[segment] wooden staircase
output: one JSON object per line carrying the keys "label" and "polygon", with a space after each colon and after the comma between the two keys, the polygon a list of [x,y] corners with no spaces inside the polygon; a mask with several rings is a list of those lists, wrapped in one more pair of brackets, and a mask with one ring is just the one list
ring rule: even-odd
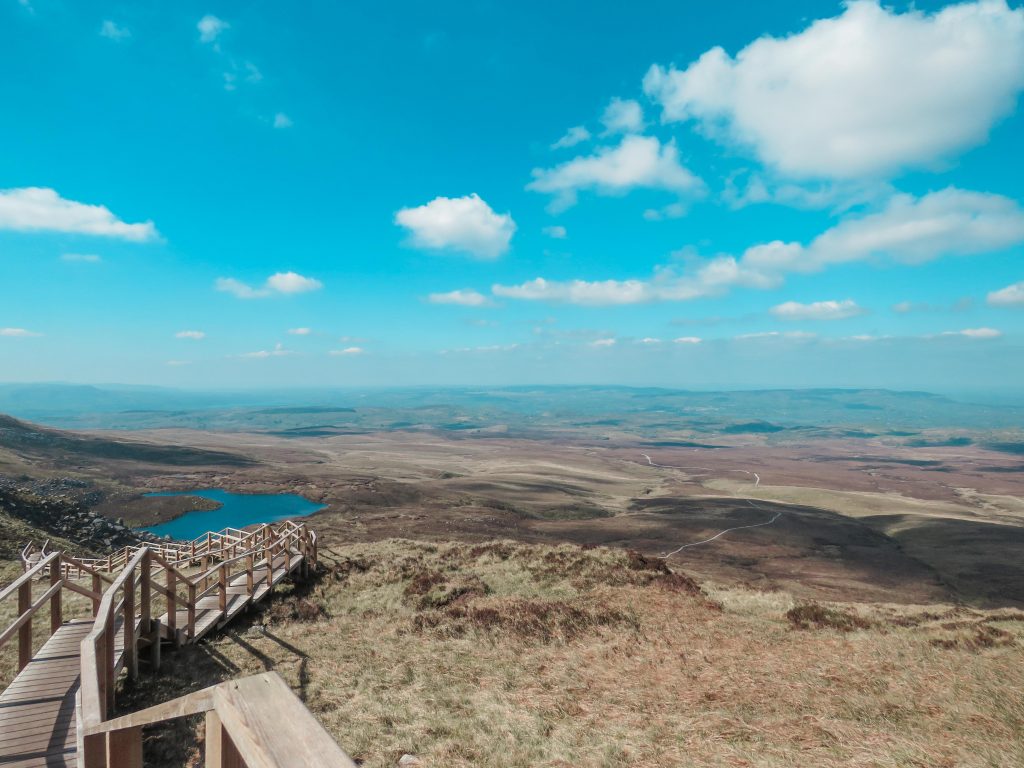
{"label": "wooden staircase", "polygon": [[[207,719],[206,766],[353,766],[350,760],[274,673],[216,686],[141,712],[114,718],[118,676],[137,679],[141,651],[154,669],[159,667],[162,644],[193,643],[224,625],[249,606],[264,599],[281,580],[294,576],[307,576],[317,561],[317,536],[303,524],[287,521],[250,530],[226,529],[183,544],[128,547],[104,559],[78,559],[64,553],[26,547],[22,553],[24,574],[0,593],[0,602],[17,595],[18,616],[0,635],[0,647],[18,635],[18,675],[0,696],[0,766],[81,766],[85,768],[132,768],[142,765],[142,726],[205,711]],[[92,617],[64,620],[62,596],[67,591],[92,601]],[[38,651],[32,652],[33,616],[49,604],[49,637]],[[292,752],[280,752],[281,744],[294,745]],[[285,762],[272,762],[283,754],[289,755]]]}

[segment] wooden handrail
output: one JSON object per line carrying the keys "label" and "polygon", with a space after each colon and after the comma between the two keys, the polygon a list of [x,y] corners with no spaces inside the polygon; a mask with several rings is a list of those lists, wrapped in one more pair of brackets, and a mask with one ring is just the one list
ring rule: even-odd
{"label": "wooden handrail", "polygon": [[[205,764],[209,768],[227,768],[232,765],[247,768],[355,768],[355,764],[306,708],[277,673],[269,672],[219,684],[140,711],[83,728],[84,744],[97,744],[102,738],[121,745],[124,753],[118,756],[125,765],[141,765],[141,727],[206,712]],[[136,756],[140,762],[130,762]]]}
{"label": "wooden handrail", "polygon": [[144,547],[130,561],[103,595],[92,630],[81,641],[81,681],[83,721],[87,726],[104,720],[113,697],[113,651],[114,643],[113,632],[116,609],[114,602],[117,592],[124,587],[124,583],[131,577],[133,591],[135,586],[134,571],[148,550]]}
{"label": "wooden handrail", "polygon": [[42,559],[34,566],[12,582],[0,592],[0,602],[18,592],[22,585],[29,582],[35,577],[40,574],[56,559],[60,557],[61,553],[57,552],[49,555]]}

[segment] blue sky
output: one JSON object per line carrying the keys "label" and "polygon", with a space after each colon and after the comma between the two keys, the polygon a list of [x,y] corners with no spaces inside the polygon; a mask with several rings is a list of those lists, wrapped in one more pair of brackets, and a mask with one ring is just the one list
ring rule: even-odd
{"label": "blue sky", "polygon": [[3,67],[0,184],[0,380],[146,383],[198,387],[412,384],[612,383],[681,386],[886,386],[939,390],[1012,389],[1024,382],[1024,115],[1024,9],[995,0],[961,4],[675,2],[599,3],[108,3],[0,0],[0,63]]}

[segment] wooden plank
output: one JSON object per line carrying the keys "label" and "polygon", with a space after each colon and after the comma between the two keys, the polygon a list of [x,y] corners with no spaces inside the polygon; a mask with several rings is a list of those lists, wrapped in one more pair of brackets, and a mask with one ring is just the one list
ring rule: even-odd
{"label": "wooden plank", "polygon": [[117,768],[142,768],[143,764],[142,745],[142,730],[140,726],[111,732],[107,736],[107,755],[108,765]]}
{"label": "wooden plank", "polygon": [[0,694],[0,764],[6,768],[16,765],[74,765],[77,737],[77,720],[75,714],[75,697],[78,689],[80,669],[77,659],[77,647],[93,626],[89,620],[73,620],[61,625],[4,692]]}
{"label": "wooden plank", "polygon": [[[266,673],[219,685],[214,696],[217,713],[224,728],[237,749],[247,768],[278,768],[283,765],[292,768],[355,768],[355,765],[292,692],[280,677],[273,673]],[[282,729],[282,723],[290,726]]]}

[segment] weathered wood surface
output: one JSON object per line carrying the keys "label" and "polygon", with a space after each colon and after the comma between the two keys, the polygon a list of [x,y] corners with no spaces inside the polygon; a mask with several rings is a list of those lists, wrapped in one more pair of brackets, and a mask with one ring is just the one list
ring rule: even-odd
{"label": "weathered wood surface", "polygon": [[77,734],[75,708],[75,698],[79,685],[79,645],[92,626],[92,620],[76,620],[65,623],[54,633],[12,683],[0,696],[0,766],[70,766],[75,764]]}
{"label": "weathered wood surface", "polygon": [[[61,624],[0,697],[0,768],[76,766],[78,745],[76,698],[80,685],[82,641],[95,625],[92,619],[78,619]],[[277,582],[302,567],[303,557],[296,548],[274,557],[269,569],[266,559],[255,564],[253,573],[244,571],[225,580],[223,610],[219,584],[206,596],[198,600],[195,609],[196,630],[192,643],[231,620],[247,606],[261,600]],[[124,612],[118,609],[114,625],[114,670],[120,670],[126,661],[137,662],[124,653],[126,634],[132,642],[140,638],[143,616],[136,617],[125,632]],[[123,765],[131,765],[135,759],[136,733],[118,736],[125,743],[113,742],[108,747],[125,753]],[[172,624],[166,614],[159,619],[158,627],[182,627],[188,624],[188,609],[177,610]],[[131,593],[126,591],[128,614],[135,615]],[[37,603],[40,607],[51,596],[49,590]],[[143,613],[148,610],[148,593],[142,607]],[[59,582],[54,580],[51,589],[59,589]],[[152,584],[145,584],[147,594]],[[268,569],[273,575],[268,582]],[[40,572],[33,569],[32,577]]]}

